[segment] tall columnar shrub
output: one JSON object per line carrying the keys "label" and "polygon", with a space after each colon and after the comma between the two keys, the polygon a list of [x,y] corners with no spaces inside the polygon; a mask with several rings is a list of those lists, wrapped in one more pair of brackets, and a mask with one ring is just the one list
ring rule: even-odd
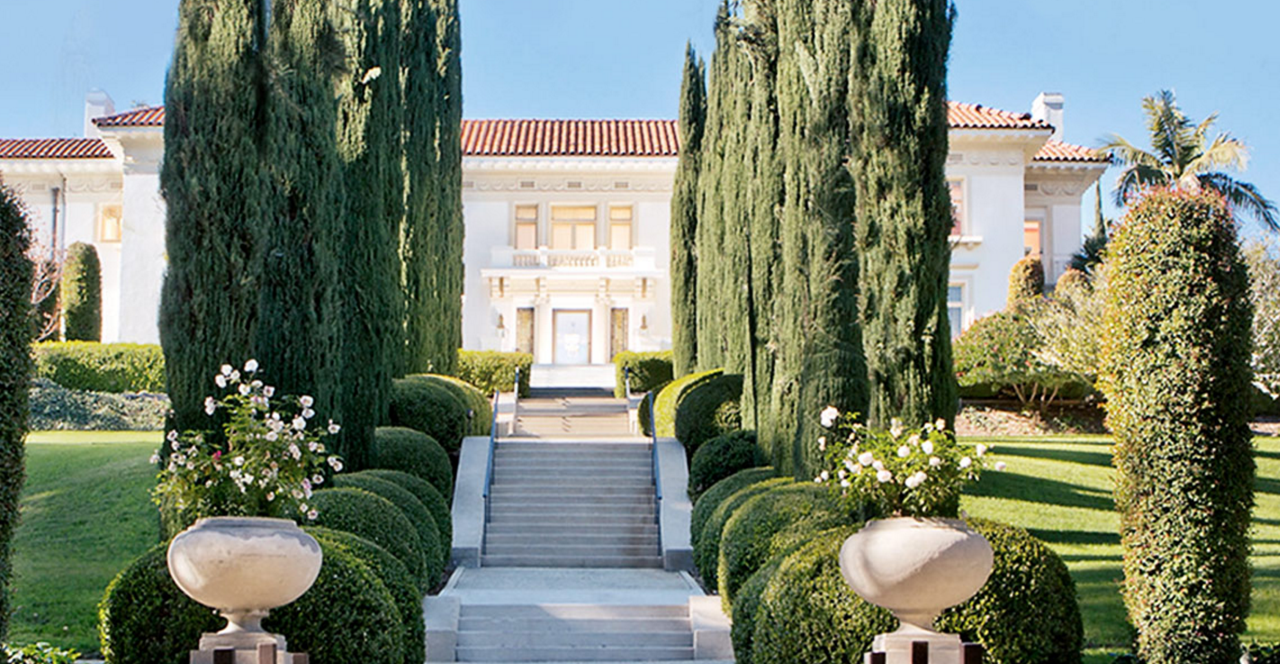
{"label": "tall columnar shrub", "polygon": [[61,285],[61,298],[64,320],[64,338],[68,341],[101,341],[102,315],[101,265],[96,249],[90,244],[77,242],[68,247],[64,264]]}
{"label": "tall columnar shrub", "polygon": [[27,256],[31,241],[27,219],[17,194],[0,183],[0,640],[7,635],[9,614],[8,588],[11,575],[10,544],[19,513],[18,501],[24,478],[23,451],[28,419],[28,391],[32,366],[30,347],[35,330],[30,299],[34,267]]}
{"label": "tall columnar shrub", "polygon": [[679,133],[681,140],[679,159],[671,205],[671,264],[674,372],[676,378],[692,372],[697,364],[697,253],[696,240],[698,218],[697,199],[700,155],[706,116],[706,96],[705,67],[690,44],[687,48],[680,96]]}
{"label": "tall columnar shrub", "polygon": [[435,99],[437,103],[435,143],[438,157],[436,179],[436,223],[443,241],[439,250],[446,258],[437,261],[435,299],[438,313],[437,332],[433,337],[436,344],[431,355],[432,371],[449,375],[455,370],[459,348],[462,344],[462,301],[464,278],[463,250],[465,229],[461,197],[462,169],[461,123],[462,119],[462,87],[461,32],[458,0],[431,0],[436,24],[437,83]]}
{"label": "tall columnar shrub", "polygon": [[1253,500],[1254,465],[1249,424],[1251,310],[1248,277],[1238,249],[1234,223],[1227,204],[1214,194],[1153,191],[1132,208],[1111,241],[1107,318],[1102,347],[1102,388],[1107,397],[1107,422],[1115,434],[1115,459],[1125,574],[1124,596],[1130,617],[1138,632],[1138,654],[1150,664],[1222,664],[1238,661],[1250,596],[1248,527]]}
{"label": "tall columnar shrub", "polygon": [[261,0],[184,0],[180,3],[177,39],[166,85],[165,157],[160,174],[161,191],[166,202],[166,247],[169,261],[161,294],[159,330],[166,357],[167,385],[175,415],[174,424],[181,429],[200,429],[208,422],[202,404],[215,388],[211,378],[224,362],[242,359],[253,338],[260,289],[254,264],[258,237],[269,210],[262,165],[266,156],[262,139],[265,111],[261,56],[265,32]]}
{"label": "tall columnar shrub", "polygon": [[946,69],[954,13],[948,0],[882,0],[865,8],[866,39],[852,65],[850,107],[854,155],[850,163],[857,192],[857,248],[860,265],[860,313],[870,393],[868,420],[875,426],[887,426],[892,416],[911,422],[954,419],[957,391],[952,369],[946,296],[950,257],[951,206],[943,174],[948,148]]}
{"label": "tall columnar shrub", "polygon": [[1044,294],[1045,286],[1045,276],[1043,264],[1039,257],[1034,255],[1028,255],[1016,262],[1011,269],[1008,280],[1007,301],[1007,308],[1015,310],[1035,300]]}
{"label": "tall columnar shrub", "polygon": [[697,370],[706,370],[724,366],[724,342],[722,338],[723,295],[720,277],[725,268],[723,256],[724,247],[723,188],[730,176],[727,171],[731,162],[726,152],[726,134],[729,128],[734,86],[743,84],[737,80],[736,62],[740,55],[734,44],[729,1],[725,0],[720,6],[715,25],[716,49],[710,61],[707,96],[707,119],[703,134],[698,187],[698,225],[694,234],[698,255],[705,258],[696,264],[696,322]]}

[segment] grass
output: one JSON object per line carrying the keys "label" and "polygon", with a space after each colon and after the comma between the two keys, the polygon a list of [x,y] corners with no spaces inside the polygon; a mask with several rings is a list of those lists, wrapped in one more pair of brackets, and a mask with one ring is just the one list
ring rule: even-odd
{"label": "grass", "polygon": [[158,541],[158,519],[147,495],[156,474],[148,459],[161,443],[161,432],[50,432],[31,434],[27,440],[27,478],[21,501],[21,522],[16,531],[13,546],[14,571],[10,641],[18,644],[45,641],[91,654],[99,650],[96,626],[97,605],[108,583],[124,566]]}
{"label": "grass", "polygon": [[[1023,527],[1048,544],[1063,557],[1076,583],[1084,622],[1088,664],[1110,663],[1116,654],[1126,651],[1133,637],[1121,596],[1122,554],[1118,533],[1119,520],[1111,496],[1114,485],[1110,438],[1103,436],[1063,437],[1005,438],[971,437],[966,442],[986,442],[994,447],[993,461],[1007,462],[1007,471],[985,473],[981,482],[972,486],[962,505],[970,513]],[[1256,438],[1258,473],[1253,533],[1253,605],[1245,640],[1280,641],[1280,438]]]}

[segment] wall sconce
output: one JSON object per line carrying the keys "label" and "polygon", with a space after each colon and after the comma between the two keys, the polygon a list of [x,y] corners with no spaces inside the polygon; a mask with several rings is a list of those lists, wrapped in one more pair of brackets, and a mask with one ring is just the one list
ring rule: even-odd
{"label": "wall sconce", "polygon": [[640,328],[639,328],[641,332],[648,332],[648,327],[647,316],[642,316],[641,321]]}
{"label": "wall sconce", "polygon": [[505,332],[506,332],[504,316],[501,314],[499,314],[496,328],[498,333],[500,337],[505,336]]}

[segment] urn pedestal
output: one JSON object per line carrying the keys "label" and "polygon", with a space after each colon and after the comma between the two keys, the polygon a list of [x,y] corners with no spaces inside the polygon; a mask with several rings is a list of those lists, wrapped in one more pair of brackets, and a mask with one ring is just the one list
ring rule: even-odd
{"label": "urn pedestal", "polygon": [[886,664],[911,664],[912,642],[929,643],[930,664],[960,664],[963,646],[958,635],[938,633],[931,626],[942,610],[966,601],[981,589],[993,569],[993,552],[985,538],[958,519],[923,519],[903,517],[872,521],[844,542],[839,556],[842,575],[853,590],[867,601],[890,611],[900,620],[899,630],[876,636],[872,645],[873,651],[886,653]]}

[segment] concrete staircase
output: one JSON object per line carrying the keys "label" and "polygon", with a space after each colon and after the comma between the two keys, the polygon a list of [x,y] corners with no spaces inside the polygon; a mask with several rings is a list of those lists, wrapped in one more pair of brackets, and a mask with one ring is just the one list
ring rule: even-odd
{"label": "concrete staircase", "polygon": [[558,567],[661,568],[663,563],[660,552],[650,443],[642,442],[612,443],[556,443],[514,442],[509,439],[496,445],[493,480],[490,492],[490,510],[481,562],[482,567]]}
{"label": "concrete staircase", "polygon": [[461,607],[456,659],[461,662],[500,662],[505,661],[538,662],[690,661],[694,659],[694,640],[687,606],[518,605],[474,605]]}

